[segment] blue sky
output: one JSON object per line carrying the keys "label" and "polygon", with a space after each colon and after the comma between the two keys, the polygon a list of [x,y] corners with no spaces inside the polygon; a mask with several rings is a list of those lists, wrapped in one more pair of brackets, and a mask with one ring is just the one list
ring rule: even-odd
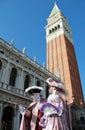
{"label": "blue sky", "polygon": [[46,35],[45,31],[45,27],[47,23],[47,19],[51,12],[53,8],[54,4],[55,1],[60,9],[66,17],[72,30],[72,33],[74,44],[77,60],[79,68],[80,76],[84,94],[85,96],[85,67],[84,69],[85,63],[85,59],[84,61],[85,55],[85,0],[42,0],[0,0],[0,38],[2,38],[8,42],[9,42],[12,40],[14,40],[14,45],[18,50],[22,51],[23,48],[26,47],[26,55],[33,59],[34,56],[38,57],[37,58],[37,62],[42,65],[45,61],[46,59],[46,42],[45,35]]}

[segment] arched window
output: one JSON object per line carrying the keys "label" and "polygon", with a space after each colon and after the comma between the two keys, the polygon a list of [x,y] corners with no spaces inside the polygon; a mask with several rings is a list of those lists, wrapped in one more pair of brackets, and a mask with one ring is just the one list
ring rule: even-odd
{"label": "arched window", "polygon": [[55,25],[55,30],[57,30],[57,27]]}
{"label": "arched window", "polygon": [[52,28],[52,32],[54,32],[54,28]]}
{"label": "arched window", "polygon": [[58,25],[58,29],[60,29],[60,25]]}
{"label": "arched window", "polygon": [[3,54],[4,54],[4,52],[0,50],[0,53]]}
{"label": "arched window", "polygon": [[15,86],[15,83],[17,75],[17,69],[16,68],[12,68],[10,76],[9,85],[14,86]]}
{"label": "arched window", "polygon": [[49,34],[51,34],[51,30],[49,30]]}
{"label": "arched window", "polygon": [[28,75],[25,76],[24,85],[24,90],[29,86],[30,80],[30,76]]}
{"label": "arched window", "polygon": [[36,83],[37,86],[41,86],[41,82],[38,80]]}

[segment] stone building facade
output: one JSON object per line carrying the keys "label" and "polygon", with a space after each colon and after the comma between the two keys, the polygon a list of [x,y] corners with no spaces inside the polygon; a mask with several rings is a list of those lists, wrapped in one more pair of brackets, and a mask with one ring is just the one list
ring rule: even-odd
{"label": "stone building facade", "polygon": [[50,72],[45,69],[45,67],[41,66],[34,61],[28,57],[26,56],[25,49],[21,52],[14,47],[13,43],[8,43],[2,39],[0,39],[0,130],[19,130],[20,118],[20,114],[18,105],[20,104],[27,107],[30,103],[32,101],[32,97],[28,94],[27,95],[24,91],[27,87],[35,85],[40,86],[41,86],[45,89],[44,90],[41,94],[41,97],[45,99],[48,95],[48,88],[49,88],[46,82],[47,77],[51,77],[57,81],[60,79],[54,75]]}

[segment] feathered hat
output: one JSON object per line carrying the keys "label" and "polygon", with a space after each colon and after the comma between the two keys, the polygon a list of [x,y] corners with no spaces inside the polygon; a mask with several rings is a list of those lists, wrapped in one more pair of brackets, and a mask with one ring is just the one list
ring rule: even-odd
{"label": "feathered hat", "polygon": [[49,78],[45,81],[50,85],[48,86],[55,87],[55,89],[61,93],[66,94],[67,94],[67,90],[64,88],[64,84],[61,82],[57,82],[52,79],[53,78]]}

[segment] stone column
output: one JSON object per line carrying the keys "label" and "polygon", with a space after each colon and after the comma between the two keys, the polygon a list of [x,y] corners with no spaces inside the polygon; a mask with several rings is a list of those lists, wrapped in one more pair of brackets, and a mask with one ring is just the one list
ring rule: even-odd
{"label": "stone column", "polygon": [[9,61],[6,65],[5,63],[3,67],[3,72],[1,81],[7,84],[8,84],[9,80],[9,70],[10,66]]}
{"label": "stone column", "polygon": [[5,83],[4,82],[5,80],[4,76],[5,78],[5,69],[4,65],[2,71],[2,75],[1,82]]}
{"label": "stone column", "polygon": [[34,86],[35,84],[35,76],[33,75],[31,75],[31,79],[30,86]]}
{"label": "stone column", "polygon": [[16,82],[16,85],[19,89],[23,89],[24,83],[23,70],[22,71],[20,70],[19,69]]}
{"label": "stone column", "polygon": [[21,83],[20,85],[21,76],[20,72],[21,74],[20,70],[17,78],[17,87],[20,88]]}
{"label": "stone column", "polygon": [[20,76],[19,88],[23,90],[24,88],[23,89],[24,85],[24,78],[23,71],[22,69]]}
{"label": "stone column", "polygon": [[14,119],[13,126],[13,130],[19,130],[20,120],[20,115],[19,108],[16,108],[15,111]]}
{"label": "stone column", "polygon": [[34,86],[36,82],[35,80],[35,77],[34,75],[33,84]]}
{"label": "stone column", "polygon": [[8,62],[6,66],[5,73],[5,83],[7,83],[8,85],[9,81],[9,75],[10,63]]}
{"label": "stone column", "polygon": [[20,73],[18,69],[17,70],[17,76],[15,82],[15,87],[18,88],[19,84],[19,79],[20,81],[19,76],[20,78]]}
{"label": "stone column", "polygon": [[1,82],[2,75],[3,73],[1,72],[3,72],[1,67],[0,72],[0,80]]}

